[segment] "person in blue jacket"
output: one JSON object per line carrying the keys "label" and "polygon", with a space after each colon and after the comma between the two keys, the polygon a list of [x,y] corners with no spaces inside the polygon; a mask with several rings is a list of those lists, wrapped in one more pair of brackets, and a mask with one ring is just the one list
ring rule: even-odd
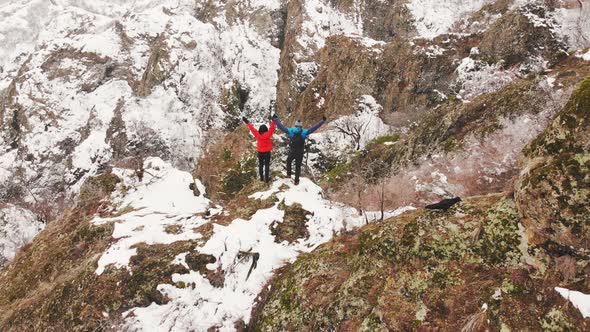
{"label": "person in blue jacket", "polygon": [[273,115],[273,119],[276,123],[276,126],[282,131],[289,135],[290,141],[288,158],[287,159],[287,176],[290,177],[292,168],[292,162],[295,161],[295,179],[294,181],[295,185],[299,185],[299,180],[305,147],[305,141],[307,137],[321,127],[326,122],[326,118],[324,115],[322,120],[309,129],[303,129],[303,125],[301,120],[296,120],[295,127],[287,128],[282,124],[276,115]]}

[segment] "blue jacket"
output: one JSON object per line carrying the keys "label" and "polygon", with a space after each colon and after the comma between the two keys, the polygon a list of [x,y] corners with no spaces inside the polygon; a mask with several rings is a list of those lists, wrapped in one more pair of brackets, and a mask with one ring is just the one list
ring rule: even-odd
{"label": "blue jacket", "polygon": [[294,127],[288,128],[283,125],[278,118],[276,118],[274,119],[278,128],[282,131],[289,135],[290,139],[291,138],[295,135],[295,133],[302,131],[302,135],[303,139],[305,139],[311,134],[321,127],[324,123],[323,119],[309,129],[303,129],[298,127]]}

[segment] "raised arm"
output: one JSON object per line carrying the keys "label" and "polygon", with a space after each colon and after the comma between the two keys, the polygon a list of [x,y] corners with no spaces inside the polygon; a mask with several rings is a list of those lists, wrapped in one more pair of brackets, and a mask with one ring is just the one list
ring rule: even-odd
{"label": "raised arm", "polygon": [[283,125],[280,121],[278,117],[275,114],[273,117],[274,122],[276,122],[276,126],[282,131],[287,134],[289,134],[288,128]]}
{"label": "raised arm", "polygon": [[276,127],[276,123],[274,119],[272,121],[271,119],[270,130],[269,128],[270,135],[268,136],[272,136],[274,133]]}
{"label": "raised arm", "polygon": [[307,130],[307,133],[308,135],[312,133],[321,127],[325,122],[326,118],[325,117],[316,124]]}
{"label": "raised arm", "polygon": [[247,125],[249,129],[252,133],[257,139],[260,138],[260,134],[248,120],[244,117],[242,119]]}

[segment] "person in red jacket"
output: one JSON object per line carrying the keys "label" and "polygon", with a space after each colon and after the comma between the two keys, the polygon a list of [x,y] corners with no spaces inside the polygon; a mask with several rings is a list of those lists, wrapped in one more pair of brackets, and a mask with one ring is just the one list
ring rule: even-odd
{"label": "person in red jacket", "polygon": [[260,180],[268,183],[270,180],[270,163],[272,147],[272,142],[271,138],[275,130],[275,121],[271,119],[270,129],[264,124],[260,126],[258,130],[255,129],[253,125],[249,122],[247,118],[243,117],[242,119],[247,125],[250,130],[255,137],[257,141],[257,146],[259,166],[259,172]]}

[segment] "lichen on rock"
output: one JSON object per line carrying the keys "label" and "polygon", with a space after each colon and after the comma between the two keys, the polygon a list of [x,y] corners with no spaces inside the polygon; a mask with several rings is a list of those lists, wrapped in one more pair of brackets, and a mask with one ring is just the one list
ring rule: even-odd
{"label": "lichen on rock", "polygon": [[590,249],[590,167],[590,78],[582,82],[562,111],[558,113],[547,129],[525,149],[523,164],[523,174],[516,185],[516,200],[525,225],[533,243],[541,243],[547,240],[552,240],[566,246],[571,246],[577,249]]}

